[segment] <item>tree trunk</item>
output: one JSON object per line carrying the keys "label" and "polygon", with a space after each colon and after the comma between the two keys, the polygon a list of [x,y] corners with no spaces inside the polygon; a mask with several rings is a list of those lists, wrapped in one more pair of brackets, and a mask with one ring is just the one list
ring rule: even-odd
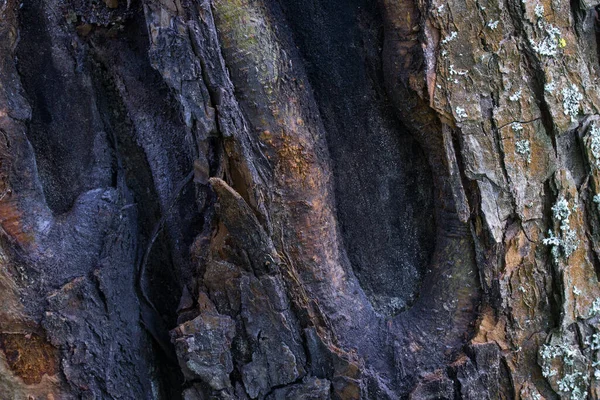
{"label": "tree trunk", "polygon": [[513,399],[600,398],[600,107],[596,37],[600,17],[588,0],[446,0],[195,0],[68,0],[0,1],[0,399]]}

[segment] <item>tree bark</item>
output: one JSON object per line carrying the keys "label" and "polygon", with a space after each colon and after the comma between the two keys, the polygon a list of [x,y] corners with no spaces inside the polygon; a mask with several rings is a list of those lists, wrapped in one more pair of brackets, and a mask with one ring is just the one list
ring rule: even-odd
{"label": "tree bark", "polygon": [[600,29],[598,13],[588,0],[491,1],[351,0],[166,0],[118,1],[0,0],[0,399],[519,399],[600,398],[600,128],[596,34]]}

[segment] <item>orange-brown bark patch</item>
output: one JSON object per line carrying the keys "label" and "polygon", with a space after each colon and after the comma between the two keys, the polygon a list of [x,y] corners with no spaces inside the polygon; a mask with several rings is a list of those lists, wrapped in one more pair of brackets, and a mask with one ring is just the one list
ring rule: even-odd
{"label": "orange-brown bark patch", "polygon": [[33,236],[29,233],[27,233],[23,227],[22,218],[22,214],[16,205],[14,201],[6,200],[4,201],[0,201],[0,226],[8,236],[22,246],[32,244],[34,240]]}
{"label": "orange-brown bark patch", "polygon": [[37,334],[11,333],[0,333],[0,349],[4,354],[8,364],[12,371],[17,375],[27,384],[34,384],[39,383],[45,374],[50,376],[55,375],[58,371],[58,350]]}

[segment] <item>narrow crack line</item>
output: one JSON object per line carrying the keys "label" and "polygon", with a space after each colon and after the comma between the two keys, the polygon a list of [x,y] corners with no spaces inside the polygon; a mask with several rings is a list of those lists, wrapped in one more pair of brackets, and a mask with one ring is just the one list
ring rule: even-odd
{"label": "narrow crack line", "polygon": [[170,214],[183,190],[188,183],[193,180],[194,174],[193,169],[179,184],[176,188],[174,197],[170,201],[168,209],[164,212],[159,221],[157,221],[153,228],[149,241],[139,265],[136,269],[138,272],[137,283],[143,298],[156,312],[158,312],[157,308],[148,296],[144,282],[147,262],[153,246],[167,218]]}
{"label": "narrow crack line", "polygon": [[[506,185],[509,186],[512,184],[506,165],[505,158],[505,153],[502,138],[500,134],[500,130],[511,123],[498,127],[496,125],[496,123],[493,117],[493,110],[492,108],[490,117],[490,121],[492,130],[492,134],[498,153],[498,159],[504,180]],[[498,186],[502,192],[510,194],[511,205],[513,210],[517,209],[516,208],[516,200],[514,194],[509,190],[505,190],[502,187]],[[501,213],[500,206],[496,200],[496,212],[499,217]],[[525,123],[533,122],[534,120]]]}
{"label": "narrow crack line", "polygon": [[303,380],[307,375],[308,377],[308,373],[305,373],[301,375],[296,379],[294,381],[283,384],[282,384],[271,386],[271,389],[265,394],[264,398],[268,398],[275,390],[281,389],[297,384],[301,384]]}
{"label": "narrow crack line", "polygon": [[541,117],[530,120],[523,121],[519,120],[515,120],[500,126],[500,127],[497,128],[498,131],[506,127],[515,123],[528,124],[542,119]]}

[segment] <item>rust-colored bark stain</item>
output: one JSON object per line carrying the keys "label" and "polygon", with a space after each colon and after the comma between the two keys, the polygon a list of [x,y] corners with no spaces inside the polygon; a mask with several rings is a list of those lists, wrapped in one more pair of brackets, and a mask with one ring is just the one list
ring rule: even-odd
{"label": "rust-colored bark stain", "polygon": [[22,220],[22,213],[18,208],[15,201],[7,200],[0,201],[0,226],[5,233],[12,239],[16,241],[20,246],[31,245],[34,241],[34,237],[29,233],[27,233],[23,227]]}
{"label": "rust-colored bark stain", "polygon": [[312,177],[311,173],[320,173],[319,169],[315,168],[315,161],[314,157],[305,147],[300,139],[285,132],[278,135],[274,135],[269,131],[264,131],[261,136],[261,140],[276,151],[277,155],[277,169],[281,176],[292,184],[298,184],[312,188],[316,188],[316,182]]}
{"label": "rust-colored bark stain", "polygon": [[4,354],[8,364],[12,371],[17,375],[27,384],[34,384],[39,383],[45,374],[50,376],[55,375],[58,371],[58,350],[37,334],[11,333],[12,334],[0,333],[0,349]]}

